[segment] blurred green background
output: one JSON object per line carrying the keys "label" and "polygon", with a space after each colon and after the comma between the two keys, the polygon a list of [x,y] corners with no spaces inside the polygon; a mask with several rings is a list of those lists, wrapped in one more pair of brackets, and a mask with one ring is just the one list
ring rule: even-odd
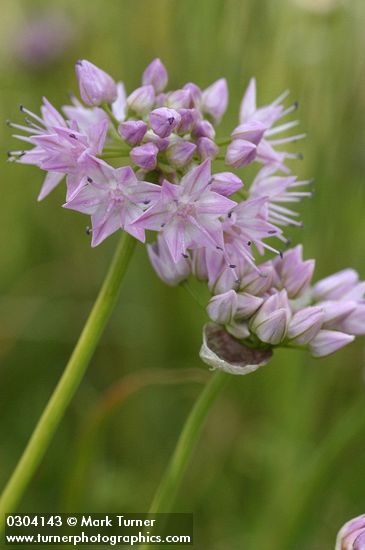
{"label": "blurred green background", "polygon": [[[250,76],[256,75],[261,105],[290,87],[292,100],[299,100],[301,127],[309,136],[300,146],[305,158],[293,168],[302,178],[316,177],[316,197],[300,206],[306,228],[290,233],[294,243],[304,241],[305,257],[317,258],[317,278],[351,265],[365,278],[365,55],[365,0],[52,0],[1,0],[0,45],[0,103],[2,168],[0,214],[1,254],[0,287],[0,484],[5,483],[63,369],[98,290],[117,241],[116,235],[93,251],[85,233],[86,217],[61,209],[65,190],[60,187],[44,203],[35,202],[43,176],[38,169],[6,163],[6,151],[18,146],[4,120],[20,120],[19,103],[37,112],[43,94],[58,107],[68,102],[67,91],[76,89],[73,65],[78,58],[89,59],[126,83],[128,91],[139,84],[142,69],[155,57],[160,57],[169,69],[171,88],[192,80],[203,87],[224,75],[230,87],[230,106],[219,131],[222,137],[236,123],[239,101]],[[365,455],[364,340],[360,339],[334,356],[318,361],[301,352],[279,351],[270,364],[249,377],[233,377],[212,412],[174,510],[195,512],[195,548],[215,550],[324,550],[334,548],[335,533],[346,520],[365,511],[364,459]],[[37,512],[75,511],[118,512],[146,511],[187,414],[209,374],[198,358],[204,314],[183,289],[166,287],[156,277],[140,245],[127,275],[117,308],[81,386],[20,507],[20,511]]]}

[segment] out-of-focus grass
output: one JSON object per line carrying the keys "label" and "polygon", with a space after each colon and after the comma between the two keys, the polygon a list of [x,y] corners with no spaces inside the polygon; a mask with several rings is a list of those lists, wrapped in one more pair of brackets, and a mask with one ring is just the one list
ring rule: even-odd
{"label": "out-of-focus grass", "polygon": [[[301,128],[309,134],[301,146],[305,159],[292,167],[302,177],[316,177],[316,196],[301,207],[306,229],[290,232],[293,242],[304,241],[306,257],[316,257],[318,277],[351,264],[365,277],[364,259],[365,203],[365,79],[364,43],[365,5],[363,0],[348,0],[329,13],[314,13],[285,0],[135,0],[49,1],[2,0],[0,31],[0,119],[19,119],[18,104],[37,110],[43,94],[59,106],[67,102],[67,91],[76,88],[72,64],[81,56],[90,59],[126,82],[128,90],[137,85],[144,66],[157,55],[168,65],[172,87],[193,79],[203,87],[224,74],[229,81],[231,105],[221,127],[222,137],[236,121],[238,103],[250,75],[257,75],[260,102],[269,101],[288,87],[300,105]],[[270,365],[250,377],[234,378],[213,412],[175,509],[195,512],[197,549],[324,550],[333,548],[335,532],[345,520],[365,510],[363,475],[365,447],[363,364],[364,342],[360,340],[335,356],[317,362],[305,354],[280,351]],[[115,244],[115,237],[93,251],[84,232],[86,218],[60,208],[64,197],[61,188],[39,205],[35,199],[43,176],[37,169],[2,163],[0,229],[2,237],[0,283],[0,406],[1,432],[0,483],[5,482],[63,368],[102,279]],[[92,410],[103,391],[125,374],[148,368],[179,369],[199,366],[198,351],[204,314],[182,289],[168,289],[154,276],[141,246],[127,276],[119,304],[89,370],[44,461],[24,499],[22,511],[64,511],[66,493],[69,501],[77,442],[87,410]],[[199,390],[196,384],[142,389],[104,424],[97,451],[90,459],[89,481],[81,494],[74,494],[73,509],[93,511],[146,511],[188,411]],[[75,35],[69,49],[51,64],[36,68],[27,66],[15,52],[24,30],[36,14],[49,9],[68,16]],[[15,145],[4,125],[0,146],[3,154]]]}

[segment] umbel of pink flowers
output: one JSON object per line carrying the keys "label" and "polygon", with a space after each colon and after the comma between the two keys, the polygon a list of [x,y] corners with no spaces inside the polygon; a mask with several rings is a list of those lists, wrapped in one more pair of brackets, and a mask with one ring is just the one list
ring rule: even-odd
{"label": "umbel of pink flowers", "polygon": [[[9,159],[20,163],[33,164],[47,172],[38,199],[43,200],[65,177],[66,183],[66,207],[91,216],[92,246],[96,246],[120,228],[145,243],[147,230],[156,233],[156,241],[147,245],[151,263],[162,280],[171,285],[179,284],[191,276],[206,282],[212,295],[206,309],[211,320],[204,328],[201,358],[210,365],[237,374],[244,374],[267,362],[276,346],[308,348],[315,357],[328,355],[352,341],[354,336],[365,333],[365,285],[354,270],[347,269],[312,285],[314,260],[303,261],[301,245],[283,253],[267,242],[271,237],[288,244],[282,229],[290,225],[301,225],[298,214],[289,206],[312,194],[308,187],[311,181],[298,181],[286,164],[288,160],[301,156],[283,150],[282,145],[299,140],[303,135],[279,136],[297,125],[299,121],[286,121],[285,117],[296,109],[295,103],[286,108],[283,104],[287,91],[269,105],[257,108],[255,79],[251,79],[241,102],[238,124],[227,139],[216,140],[216,128],[229,105],[226,79],[221,78],[204,90],[190,82],[177,90],[166,91],[169,75],[160,60],[156,58],[144,71],[140,87],[128,95],[122,82],[115,82],[111,76],[85,59],[75,63],[81,101],[72,96],[72,105],[63,106],[61,115],[44,97],[40,116],[21,106],[26,122],[22,125],[9,122],[9,126],[22,131],[14,136],[32,147],[9,152]],[[240,168],[257,163],[258,171],[248,190],[244,189]],[[223,162],[228,169],[218,172],[212,171],[213,160]],[[268,250],[277,254],[274,260],[256,261]]]}

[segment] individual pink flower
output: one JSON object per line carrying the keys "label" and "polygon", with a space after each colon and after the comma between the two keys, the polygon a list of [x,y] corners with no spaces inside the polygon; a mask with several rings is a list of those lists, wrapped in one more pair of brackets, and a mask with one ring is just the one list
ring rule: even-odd
{"label": "individual pink flower", "polygon": [[200,165],[189,171],[181,180],[179,185],[172,184],[165,180],[162,184],[161,195],[157,202],[136,220],[135,225],[141,228],[157,231],[161,231],[161,235],[165,241],[175,262],[179,261],[182,255],[186,255],[188,250],[204,247],[223,247],[223,233],[220,218],[234,207],[237,203],[210,190],[209,184],[211,177],[211,168],[210,161],[206,160]]}
{"label": "individual pink flower", "polygon": [[156,201],[160,194],[160,187],[151,183],[137,180],[133,170],[128,166],[115,169],[103,161],[92,157],[88,157],[87,168],[87,183],[63,207],[91,215],[92,225],[92,246],[97,246],[107,237],[119,229],[123,229],[144,243],[145,237],[143,228],[132,224],[147,205]]}
{"label": "individual pink flower", "polygon": [[172,257],[170,251],[164,239],[159,235],[155,243],[147,245],[147,250],[151,263],[159,277],[167,284],[171,286],[177,285],[189,277],[191,269],[189,260],[182,256],[176,263]]}

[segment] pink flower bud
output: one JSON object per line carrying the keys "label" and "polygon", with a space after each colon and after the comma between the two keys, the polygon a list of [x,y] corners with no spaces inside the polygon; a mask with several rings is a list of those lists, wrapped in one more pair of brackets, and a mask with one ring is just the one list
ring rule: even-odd
{"label": "pink flower bud", "polygon": [[145,170],[150,171],[155,169],[157,164],[157,155],[159,151],[156,145],[152,143],[147,143],[140,146],[133,148],[130,153],[130,156],[132,160],[136,165]]}
{"label": "pink flower bud", "polygon": [[173,92],[169,93],[166,99],[166,103],[168,107],[178,110],[184,108],[191,108],[191,98],[189,90],[180,89]]}
{"label": "pink flower bud", "polygon": [[152,111],[149,116],[151,126],[153,130],[159,137],[164,138],[168,137],[171,133],[179,124],[181,120],[181,117],[179,113],[173,109],[170,109],[165,107],[161,107]]}
{"label": "pink flower bud", "polygon": [[316,284],[313,289],[313,298],[316,300],[327,300],[340,299],[343,295],[354,287],[358,281],[358,275],[356,271],[352,269],[346,269],[323,279]]}
{"label": "pink flower bud", "polygon": [[178,113],[179,112],[181,119],[180,123],[178,127],[178,133],[183,134],[190,133],[195,124],[198,122],[201,115],[196,109],[189,109],[183,108],[185,109],[179,109]]}
{"label": "pink flower bud", "polygon": [[220,324],[226,324],[230,323],[233,319],[236,313],[237,307],[237,293],[233,290],[229,290],[228,292],[214,296],[210,300],[207,307],[207,311],[210,318],[214,321]]}
{"label": "pink flower bud", "polygon": [[262,294],[271,288],[273,282],[274,272],[271,262],[266,263],[261,265],[259,272],[255,270],[251,269],[248,273],[241,277],[240,284],[240,289],[251,294],[256,295]]}
{"label": "pink flower bud", "polygon": [[235,168],[238,168],[250,164],[255,159],[256,155],[256,145],[248,141],[239,139],[236,139],[231,142],[227,148],[225,160],[226,164]]}
{"label": "pink flower bud", "polygon": [[214,141],[206,137],[202,137],[197,140],[197,146],[198,152],[202,160],[209,158],[213,159],[217,156],[219,152],[219,148]]}
{"label": "pink flower bud", "polygon": [[236,316],[241,319],[247,319],[256,312],[263,302],[263,298],[258,297],[247,293],[238,293],[237,296],[237,309]]}
{"label": "pink flower bud", "polygon": [[283,291],[274,294],[268,298],[260,308],[257,314],[250,320],[250,328],[262,341],[273,345],[277,345],[285,339],[290,317],[290,308],[287,297],[286,290],[281,290]]}
{"label": "pink flower bud", "polygon": [[338,330],[342,330],[342,321],[344,320],[356,309],[357,305],[355,301],[343,300],[339,301],[333,301],[319,302],[318,305],[322,308],[324,315],[324,319],[323,328],[330,329]]}
{"label": "pink flower bud", "polygon": [[159,277],[167,284],[171,286],[177,285],[184,280],[187,279],[190,273],[190,268],[189,261],[182,257],[176,263],[173,259],[164,239],[158,238],[157,242],[147,245],[147,249],[150,261]]}
{"label": "pink flower bud", "polygon": [[167,148],[166,152],[166,156],[168,160],[173,166],[178,167],[182,167],[191,161],[192,158],[196,149],[196,145],[188,141],[182,140],[184,139],[179,139],[173,143]]}
{"label": "pink flower bud", "polygon": [[241,179],[233,173],[229,172],[221,172],[213,175],[211,181],[211,190],[220,194],[228,197],[243,187],[243,183]]}
{"label": "pink flower bud", "polygon": [[111,103],[117,99],[117,86],[111,76],[87,60],[81,60],[76,63],[75,69],[79,85],[81,98],[87,105],[92,106],[100,105],[102,102]]}
{"label": "pink flower bud", "polygon": [[346,318],[339,323],[338,327],[341,331],[357,336],[365,334],[365,303],[359,303],[356,307]]}
{"label": "pink flower bud", "polygon": [[318,333],[321,328],[323,322],[324,316],[322,309],[319,307],[308,307],[296,312],[289,323],[287,337],[292,343],[299,346],[308,344]]}
{"label": "pink flower bud", "polygon": [[202,93],[200,89],[196,84],[192,83],[188,83],[183,86],[183,89],[189,91],[190,95],[191,105],[191,107],[199,108],[201,101],[202,97]]}
{"label": "pink flower bud", "polygon": [[202,120],[197,122],[192,132],[192,136],[196,138],[205,137],[209,138],[212,140],[214,140],[216,132],[213,126],[209,121],[205,120]]}
{"label": "pink flower bud", "polygon": [[154,104],[155,97],[155,93],[154,89],[152,85],[148,85],[137,88],[129,95],[127,99],[127,106],[133,111],[139,115],[142,116],[148,113],[152,108]]}
{"label": "pink flower bud", "polygon": [[315,264],[314,260],[302,261],[302,246],[299,245],[285,252],[282,259],[278,258],[273,262],[280,279],[282,286],[287,290],[289,298],[297,298],[309,285],[313,275]]}
{"label": "pink flower bud", "polygon": [[365,550],[365,514],[363,514],[345,523],[339,532],[336,539],[336,545],[335,550]]}
{"label": "pink flower bud", "polygon": [[215,82],[210,86],[204,90],[202,97],[202,110],[213,118],[214,122],[218,123],[221,119],[226,110],[228,102],[228,91],[226,79],[222,78]]}
{"label": "pink flower bud", "polygon": [[311,354],[315,357],[321,357],[326,356],[340,349],[348,344],[354,340],[354,336],[349,335],[338,331],[326,330],[320,330],[316,337],[310,342],[309,347]]}
{"label": "pink flower bud", "polygon": [[234,129],[231,135],[233,139],[240,139],[248,141],[258,145],[263,137],[265,132],[267,128],[261,123],[257,121],[253,120],[240,125]]}
{"label": "pink flower bud", "polygon": [[145,135],[147,130],[147,124],[140,120],[133,121],[131,120],[123,122],[119,125],[118,131],[122,138],[126,140],[130,145],[134,146],[140,143]]}
{"label": "pink flower bud", "polygon": [[160,93],[166,86],[168,81],[168,75],[165,67],[160,59],[156,58],[148,65],[143,74],[142,79],[142,85],[152,85],[154,88],[156,93]]}

